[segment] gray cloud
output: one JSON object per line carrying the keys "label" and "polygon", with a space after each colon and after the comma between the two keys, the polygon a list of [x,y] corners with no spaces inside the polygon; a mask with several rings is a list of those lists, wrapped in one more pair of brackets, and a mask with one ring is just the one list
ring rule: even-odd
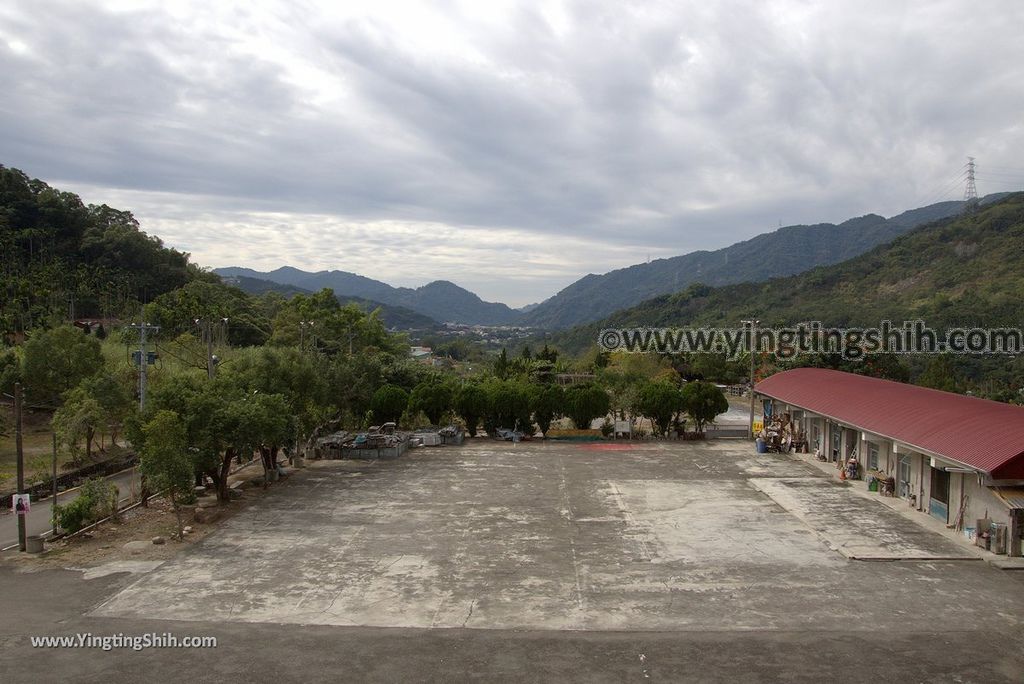
{"label": "gray cloud", "polygon": [[[16,2],[0,5],[0,162],[83,193],[85,201],[119,201],[170,243],[190,249],[201,264],[342,268],[408,285],[410,277],[449,277],[493,299],[522,303],[548,295],[583,274],[695,249],[719,247],[783,224],[840,220],[871,211],[888,214],[959,194],[954,181],[968,153],[979,158],[982,192],[1020,188],[1024,58],[1019,35],[1024,5],[1006,0],[966,17],[963,3],[812,3],[792,2],[524,3],[499,12],[486,3],[439,2],[432,7],[382,2],[371,14],[340,15],[331,3],[198,3],[190,8],[121,9],[116,2]],[[401,249],[421,252],[415,269],[373,263],[373,253],[401,256]]]}

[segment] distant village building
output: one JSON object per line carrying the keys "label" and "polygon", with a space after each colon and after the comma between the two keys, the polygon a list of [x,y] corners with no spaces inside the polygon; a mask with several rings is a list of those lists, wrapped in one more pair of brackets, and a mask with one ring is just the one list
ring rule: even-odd
{"label": "distant village building", "polygon": [[825,460],[842,465],[855,458],[862,471],[892,486],[894,496],[902,497],[911,506],[972,537],[994,553],[1021,556],[1024,533],[1024,407],[1001,403],[907,384],[820,368],[799,368],[774,375],[756,384],[755,393],[762,399],[765,416],[785,414],[806,433],[810,451],[818,450]]}
{"label": "distant village building", "polygon": [[77,319],[72,322],[74,326],[88,333],[96,333],[102,328],[109,333],[112,322],[110,319]]}
{"label": "distant village building", "polygon": [[410,346],[410,356],[413,360],[430,365],[433,354],[432,349],[433,348],[424,346]]}

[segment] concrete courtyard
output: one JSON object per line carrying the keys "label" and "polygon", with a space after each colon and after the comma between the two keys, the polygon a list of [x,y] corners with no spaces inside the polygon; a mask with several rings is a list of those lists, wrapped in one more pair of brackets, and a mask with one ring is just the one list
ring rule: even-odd
{"label": "concrete courtyard", "polygon": [[[426,679],[465,675],[482,678],[670,679],[756,681],[768,678],[858,680],[868,675],[955,681],[1019,681],[1024,674],[1024,585],[1021,574],[996,570],[954,543],[875,502],[857,497],[816,468],[786,456],[754,454],[749,442],[603,444],[504,444],[476,440],[462,447],[420,449],[392,462],[322,462],[290,478],[200,543],[148,572],[112,576],[99,569],[77,584],[99,587],[73,618],[106,633],[144,628],[206,634],[224,631],[242,640],[269,633],[300,644],[295,655],[331,642],[361,645],[349,654],[368,677]],[[442,644],[474,644],[485,652],[446,651]],[[618,649],[638,639],[652,645],[633,647],[620,663]],[[427,643],[436,646],[432,667],[421,660]],[[530,653],[514,645],[528,638],[534,644]],[[377,668],[361,660],[373,652]],[[6,587],[20,577],[4,574]]]}
{"label": "concrete courtyard", "polygon": [[[955,604],[996,628],[1014,626],[1024,602],[1007,605],[1005,595],[937,579],[941,575],[978,562],[949,540],[914,525],[884,507],[855,497],[808,465],[784,457],[753,454],[748,444],[721,440],[698,444],[475,444],[459,449],[422,449],[397,462],[330,461],[306,476],[303,491],[281,491],[233,520],[196,549],[163,565],[98,608],[95,615],[359,626],[579,630],[835,629],[876,628],[890,621],[922,630],[943,621]],[[936,562],[886,565],[850,562],[849,557],[883,560],[902,558]]]}

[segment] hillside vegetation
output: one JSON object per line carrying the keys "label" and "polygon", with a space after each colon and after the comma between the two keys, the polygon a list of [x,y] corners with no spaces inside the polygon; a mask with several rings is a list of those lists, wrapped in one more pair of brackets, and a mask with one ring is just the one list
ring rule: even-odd
{"label": "hillside vegetation", "polygon": [[497,325],[514,323],[520,317],[520,313],[504,304],[483,301],[479,296],[449,281],[434,281],[418,288],[393,287],[383,282],[340,270],[309,272],[290,267],[283,267],[267,273],[239,267],[216,268],[214,272],[226,278],[244,277],[289,285],[311,291],[330,288],[340,297],[364,299],[394,307],[402,307],[441,323],[452,322],[468,324]]}
{"label": "hillside vegetation", "polygon": [[[616,270],[602,275],[588,275],[537,306],[523,316],[521,324],[548,329],[565,328],[603,318],[618,310],[634,306],[647,299],[680,291],[693,283],[717,286],[745,282],[758,282],[803,272],[816,266],[835,264],[864,253],[878,245],[887,243],[917,226],[962,212],[963,202],[939,203],[908,211],[889,219],[873,214],[851,219],[838,225],[828,223],[784,227],[716,251],[700,251]],[[992,201],[1001,196],[992,195],[985,200]]]}
{"label": "hillside vegetation", "polygon": [[[440,327],[439,322],[405,307],[388,305],[361,297],[337,295],[337,299],[343,305],[354,304],[368,313],[379,310],[380,319],[388,328],[402,330],[433,330]],[[276,293],[288,298],[300,294],[310,295],[313,291],[291,285],[239,275],[237,276],[222,276],[226,284],[234,286],[251,295],[264,296],[270,293]]]}
{"label": "hillside vegetation", "polygon": [[765,325],[782,325],[815,320],[831,326],[876,325],[883,319],[898,321],[921,318],[934,328],[954,326],[1018,326],[1024,318],[1024,193],[1015,193],[974,213],[958,216],[919,228],[865,254],[834,265],[819,267],[802,274],[758,283],[747,283],[715,288],[697,283],[675,294],[657,297],[588,325],[575,328],[554,338],[565,350],[578,351],[592,345],[600,328],[635,325],[674,326],[712,325],[737,327],[742,319],[757,318]]}
{"label": "hillside vegetation", "polygon": [[78,317],[97,316],[122,310],[136,302],[143,301],[182,286],[196,278],[216,278],[191,265],[187,254],[164,246],[159,238],[145,234],[131,213],[102,205],[85,205],[76,194],[60,191],[17,170],[0,166],[0,265],[4,289],[0,298],[0,328],[9,331],[27,330],[73,313]]}

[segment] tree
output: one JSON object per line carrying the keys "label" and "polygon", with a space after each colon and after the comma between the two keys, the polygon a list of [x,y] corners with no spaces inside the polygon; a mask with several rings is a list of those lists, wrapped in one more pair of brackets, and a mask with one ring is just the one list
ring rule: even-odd
{"label": "tree", "polygon": [[610,399],[608,394],[603,388],[593,385],[585,384],[571,386],[565,392],[565,414],[570,418],[577,429],[589,429],[594,419],[607,415],[610,407]]}
{"label": "tree", "polygon": [[384,385],[374,393],[371,403],[371,408],[375,421],[382,423],[387,422],[397,422],[409,404],[409,394],[401,388],[393,385]]}
{"label": "tree", "polygon": [[327,379],[329,373],[326,359],[289,348],[264,347],[245,350],[234,357],[230,370],[225,373],[244,393],[277,394],[282,395],[288,405],[287,414],[293,422],[299,434],[290,437],[301,439],[330,414],[335,413],[335,406]]}
{"label": "tree", "polygon": [[370,353],[363,352],[351,356],[345,355],[335,355],[329,359],[326,376],[326,381],[330,389],[331,400],[343,414],[346,413],[353,422],[361,421],[370,410],[374,391],[386,383],[391,357],[382,352]]}
{"label": "tree", "polygon": [[81,445],[84,439],[84,455],[86,460],[90,460],[92,455],[92,445],[97,431],[103,426],[106,415],[101,404],[82,387],[77,387],[64,395],[64,404],[53,414],[52,425],[60,443],[68,447],[75,461],[80,463],[82,452]]}
{"label": "tree", "polygon": [[[177,376],[155,388],[146,407],[151,416],[161,409],[173,410],[185,424],[189,454],[195,470],[205,472],[214,480],[220,501],[228,501],[227,480],[233,459],[249,458],[259,450],[265,469],[273,467],[272,460],[276,458],[276,445],[283,444],[288,437],[294,434],[294,424],[288,403],[281,394],[265,394],[257,390],[247,390],[228,373],[211,382],[192,376]],[[140,429],[130,435],[134,444],[141,449],[147,442],[144,431]]]}
{"label": "tree", "polygon": [[957,371],[956,367],[948,355],[939,355],[930,359],[924,371],[917,380],[917,384],[931,388],[951,392],[958,392]]}
{"label": "tree", "polygon": [[[265,472],[269,472],[277,468],[277,457],[280,445],[285,444],[294,434],[294,422],[285,397],[279,394],[263,394],[255,393],[231,403],[225,416],[229,426],[229,443],[233,452],[250,454],[257,450],[260,454]],[[222,480],[226,480],[228,472],[226,468],[222,471]],[[267,478],[264,485],[270,484]]]}
{"label": "tree", "polygon": [[84,379],[94,374],[104,366],[100,342],[93,336],[83,334],[81,330],[66,325],[34,335],[25,343],[22,373],[27,392],[37,402],[56,403],[62,394],[75,387]]}
{"label": "tree", "polygon": [[545,438],[553,420],[560,416],[564,410],[565,402],[565,393],[559,385],[542,385],[533,396],[533,413],[534,419]]}
{"label": "tree", "polygon": [[268,339],[269,322],[263,316],[253,299],[239,289],[225,285],[218,280],[213,281],[203,280],[194,280],[184,286],[156,297],[146,308],[147,319],[163,327],[165,333],[196,333],[196,320],[217,322],[218,328],[226,317],[227,325],[219,328],[224,332],[227,342],[238,345],[247,346],[263,344]]}
{"label": "tree", "polygon": [[285,346],[298,346],[301,342],[305,348],[312,348],[312,336],[316,336],[316,348],[329,355],[344,355],[357,354],[365,350],[383,351],[391,355],[397,355],[407,352],[407,342],[397,335],[390,334],[381,320],[379,310],[368,313],[354,303],[342,305],[329,287],[312,294],[299,294],[279,306],[274,314],[272,344]]}
{"label": "tree", "polygon": [[176,412],[161,409],[142,427],[145,438],[144,445],[141,450],[139,469],[141,474],[146,477],[150,486],[158,490],[166,490],[168,498],[172,503],[177,522],[179,539],[183,537],[183,525],[179,503],[191,489],[193,477],[193,465],[187,454],[188,443],[186,427]]}
{"label": "tree", "polygon": [[723,392],[713,384],[701,381],[686,383],[682,390],[682,404],[688,414],[693,419],[698,433],[703,433],[706,425],[714,421],[715,417],[729,410],[729,403]]}
{"label": "tree", "polygon": [[454,402],[455,410],[462,418],[471,437],[475,437],[480,419],[487,413],[488,403],[487,393],[481,386],[475,383],[469,383],[462,386],[455,395]]}
{"label": "tree", "polygon": [[13,394],[15,383],[21,381],[21,362],[17,353],[14,349],[0,351],[0,393]]}
{"label": "tree", "polygon": [[545,342],[545,344],[542,350],[536,354],[536,359],[544,360],[554,364],[557,362],[559,353],[556,349],[550,348]]}
{"label": "tree", "polygon": [[440,378],[435,378],[434,380],[420,383],[413,390],[409,399],[409,409],[414,412],[423,411],[432,425],[440,425],[443,415],[452,408],[453,392],[451,386]]}
{"label": "tree", "polygon": [[680,390],[667,382],[647,382],[639,388],[637,399],[637,408],[641,414],[651,419],[661,435],[666,435],[671,427],[672,421],[676,414],[683,409],[683,399]]}
{"label": "tree", "polygon": [[530,387],[524,383],[514,380],[499,380],[495,379],[486,384],[487,400],[487,411],[485,415],[485,427],[491,434],[498,428],[519,429],[532,434],[531,406],[532,402]]}
{"label": "tree", "polygon": [[115,445],[121,422],[136,408],[133,398],[123,383],[111,373],[101,372],[95,375],[85,379],[79,386],[88,396],[96,400],[102,411],[102,426],[110,429],[111,441]]}
{"label": "tree", "polygon": [[506,380],[510,371],[510,363],[506,349],[503,347],[499,355],[493,365],[493,373],[496,378],[500,380]]}

